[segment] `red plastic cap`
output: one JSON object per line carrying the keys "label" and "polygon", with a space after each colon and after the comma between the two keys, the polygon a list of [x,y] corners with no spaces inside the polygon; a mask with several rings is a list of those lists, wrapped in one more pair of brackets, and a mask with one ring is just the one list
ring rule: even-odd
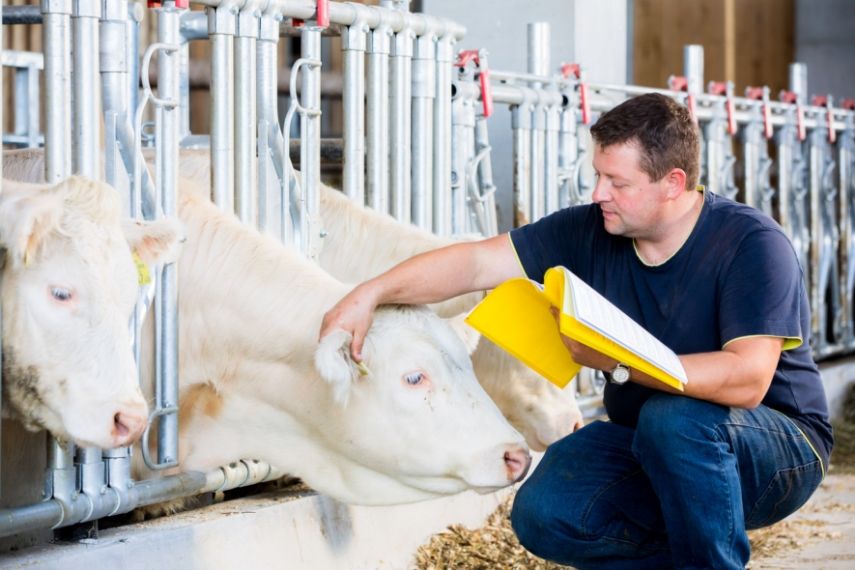
{"label": "red plastic cap", "polygon": [[581,79],[581,66],[577,63],[565,63],[560,66],[560,71],[562,75],[565,79],[569,78],[573,76],[577,79]]}
{"label": "red plastic cap", "polygon": [[688,91],[688,79],[684,76],[670,76],[668,80],[668,85],[670,89],[678,91]]}
{"label": "red plastic cap", "polygon": [[855,99],[849,98],[842,100],[841,105],[842,108],[849,110],[855,110]]}

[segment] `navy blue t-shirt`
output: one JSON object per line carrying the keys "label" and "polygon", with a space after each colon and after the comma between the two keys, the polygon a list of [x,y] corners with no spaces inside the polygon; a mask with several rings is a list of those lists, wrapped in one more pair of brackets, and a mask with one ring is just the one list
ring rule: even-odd
{"label": "navy blue t-shirt", "polygon": [[[606,233],[599,205],[592,204],[568,208],[510,232],[511,240],[527,276],[541,283],[546,269],[560,265],[567,267],[678,354],[720,351],[729,341],[748,336],[776,336],[788,339],[763,404],[792,418],[812,442],[827,467],[833,439],[824,388],[809,347],[810,315],[803,275],[791,243],[776,222],[756,209],[708,192],[700,216],[690,236],[676,254],[660,265],[650,266],[641,261],[630,238]],[[634,428],[642,403],[656,391],[634,383],[606,385],[603,401],[611,421]]]}

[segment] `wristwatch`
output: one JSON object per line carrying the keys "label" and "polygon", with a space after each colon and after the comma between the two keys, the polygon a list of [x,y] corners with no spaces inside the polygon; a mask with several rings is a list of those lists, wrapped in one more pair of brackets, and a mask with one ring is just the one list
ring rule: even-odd
{"label": "wristwatch", "polygon": [[610,378],[610,382],[617,385],[622,385],[626,383],[630,378],[630,371],[629,367],[622,363],[618,363],[613,370],[609,373]]}

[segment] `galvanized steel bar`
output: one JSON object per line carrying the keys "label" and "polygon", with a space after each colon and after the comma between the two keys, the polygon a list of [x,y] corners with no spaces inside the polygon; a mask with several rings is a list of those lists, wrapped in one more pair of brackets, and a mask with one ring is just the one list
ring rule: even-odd
{"label": "galvanized steel bar", "polygon": [[301,149],[302,201],[301,232],[301,250],[310,259],[316,259],[321,247],[319,190],[320,186],[320,88],[321,66],[321,28],[308,22],[301,31],[301,55],[307,62],[302,71],[301,92],[300,96],[302,108],[300,126]]}
{"label": "galvanized steel bar", "polygon": [[[544,177],[545,172],[546,116],[546,107],[541,101],[535,101],[532,109],[530,155],[529,207],[530,221],[534,221],[544,216],[546,212],[545,195],[546,187]],[[549,73],[550,63],[550,27],[548,22],[536,22],[527,24],[527,73],[544,77]],[[544,85],[540,83],[532,83],[531,88],[536,91],[544,90]]]}
{"label": "galvanized steel bar", "polygon": [[491,153],[491,147],[489,143],[489,133],[486,116],[476,116],[473,132],[474,142],[474,160],[477,160],[476,168],[478,185],[480,190],[477,199],[481,205],[483,221],[481,232],[485,236],[492,236],[498,234],[498,226],[495,195],[496,187],[493,181]]}
{"label": "galvanized steel bar", "polygon": [[390,130],[389,113],[390,95],[389,86],[390,82],[389,59],[391,51],[391,33],[388,26],[383,25],[371,32],[368,44],[368,63],[366,115],[367,119],[366,129],[367,181],[366,186],[367,202],[373,209],[385,213],[390,213],[389,181],[389,142]]}
{"label": "galvanized steel bar", "polygon": [[558,165],[560,114],[558,107],[549,105],[546,109],[546,123],[544,167],[545,202],[545,213],[548,214],[557,211],[561,207],[559,201],[559,176]]}
{"label": "galvanized steel bar", "polygon": [[99,75],[99,20],[101,16],[101,0],[74,0],[72,18],[74,47],[73,56],[73,90],[71,99],[74,107],[73,122],[72,171],[93,179],[100,178],[98,157],[100,153],[100,99],[95,95],[100,92]]}
{"label": "galvanized steel bar", "polygon": [[237,16],[234,65],[235,113],[235,191],[234,198],[236,214],[242,222],[254,225],[257,219],[257,159],[256,148],[257,144],[256,91],[256,45],[259,32],[259,22],[258,13],[252,9],[252,5],[248,5]]}
{"label": "galvanized steel bar", "polygon": [[105,124],[104,151],[105,180],[116,188],[128,189],[128,176],[122,177],[119,131],[120,125],[130,126],[132,109],[130,104],[129,81],[129,65],[125,46],[128,41],[129,13],[127,0],[119,0],[114,2],[104,2],[104,9],[100,25],[99,60],[101,76],[101,97]]}
{"label": "galvanized steel bar", "polygon": [[[412,13],[404,9],[395,9],[373,8],[367,11],[360,4],[345,2],[330,2],[328,7],[330,23],[348,27],[363,18],[365,23],[370,29],[375,29],[386,23],[392,32],[396,33],[407,30],[418,36],[432,34],[439,36],[449,35],[458,40],[462,39],[466,32],[465,27],[451,20],[439,18],[421,13]],[[267,12],[309,21],[315,17],[317,1],[313,0],[269,0],[266,8]],[[228,4],[238,10],[253,0],[193,0],[193,4],[215,7]]]}
{"label": "galvanized steel bar", "polygon": [[814,353],[821,358],[832,354],[837,349],[834,345],[839,335],[837,303],[839,298],[837,249],[839,244],[839,234],[835,213],[837,197],[836,182],[833,177],[834,163],[828,141],[828,130],[819,125],[809,132],[810,227],[811,242],[810,253],[810,293],[812,312],[812,336]]}
{"label": "galvanized steel bar", "polygon": [[412,174],[412,199],[411,206],[413,223],[423,229],[430,231],[433,226],[433,200],[432,196],[433,156],[434,100],[436,96],[436,38],[430,34],[416,38],[412,72],[412,115],[413,119],[411,140]]}
{"label": "galvanized steel bar", "polygon": [[839,135],[837,149],[837,166],[839,193],[840,261],[840,314],[842,318],[840,334],[843,347],[847,350],[855,349],[855,171],[855,111],[849,116],[848,127]]}
{"label": "galvanized steel bar", "polygon": [[451,107],[454,40],[450,36],[439,37],[436,46],[436,94],[434,106],[434,121],[433,132],[434,136],[433,159],[433,233],[442,236],[451,235],[452,225],[451,174],[452,168],[452,128]]}
{"label": "galvanized steel bar", "polygon": [[282,167],[281,161],[277,168],[274,162],[277,156],[282,159],[284,143],[279,125],[278,106],[277,71],[279,28],[279,17],[265,15],[261,18],[259,37],[257,45],[257,109],[259,123],[258,130],[258,227],[263,231],[282,236],[281,227],[282,221],[270,214],[278,209],[279,199],[287,203],[288,197],[281,177]]}
{"label": "galvanized steel bar", "polygon": [[[180,16],[183,10],[175,7],[174,2],[164,2],[161,8],[155,8],[158,24],[158,43],[174,46],[174,50],[162,50],[158,56],[158,103],[156,117],[157,148],[156,152],[157,185],[163,214],[168,217],[177,217],[178,211],[177,182],[178,178],[179,135],[181,117],[178,105],[180,95],[179,82],[180,54]],[[174,264],[163,265],[157,281],[155,303],[157,330],[156,370],[157,394],[157,408],[164,412],[160,415],[158,429],[158,461],[160,468],[178,464],[178,340],[177,269]]]}
{"label": "galvanized steel bar", "polygon": [[774,190],[770,185],[769,174],[772,162],[768,154],[768,147],[764,132],[763,113],[761,109],[762,103],[758,102],[754,116],[754,120],[744,126],[741,133],[743,146],[743,190],[745,203],[762,211],[772,217]]}
{"label": "galvanized steel bar", "polygon": [[234,62],[234,36],[236,28],[236,16],[232,7],[208,8],[208,26],[211,48],[211,79],[210,94],[211,100],[210,139],[212,190],[214,201],[220,209],[230,213],[234,213],[234,136],[235,112],[233,88]]}
{"label": "galvanized steel bar", "polygon": [[43,39],[45,66],[45,180],[52,183],[63,179],[72,172],[71,153],[72,146],[71,111],[71,99],[68,95],[71,91],[71,17],[72,7],[71,0],[41,0],[41,7],[43,14]]}
{"label": "galvanized steel bar", "polygon": [[452,206],[452,225],[451,230],[454,235],[461,235],[467,232],[468,220],[467,172],[467,166],[473,151],[473,143],[470,137],[471,129],[474,125],[474,103],[470,98],[459,92],[452,98],[452,174],[451,190]]}
{"label": "galvanized steel bar", "polygon": [[360,204],[364,204],[365,198],[364,172],[365,168],[365,54],[367,41],[366,36],[367,28],[360,20],[352,25],[342,30],[344,89],[342,100],[344,120],[343,130],[344,148],[343,190],[346,195]]}
{"label": "galvanized steel bar", "polygon": [[391,91],[390,118],[391,122],[390,143],[390,163],[391,205],[392,215],[400,221],[409,223],[411,219],[411,78],[412,69],[413,35],[411,30],[406,29],[395,34],[392,46],[392,62],[390,74]]}
{"label": "galvanized steel bar", "polygon": [[513,170],[514,190],[514,220],[513,227],[519,227],[532,221],[531,204],[531,105],[526,103],[511,106],[513,139],[513,156],[514,166]]}

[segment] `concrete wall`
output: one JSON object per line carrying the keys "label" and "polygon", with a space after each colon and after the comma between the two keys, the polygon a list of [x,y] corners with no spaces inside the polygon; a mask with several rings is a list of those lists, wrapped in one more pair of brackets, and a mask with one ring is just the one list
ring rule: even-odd
{"label": "concrete wall", "polygon": [[[466,26],[468,33],[457,49],[487,48],[489,55],[489,64],[492,69],[508,71],[527,71],[527,23],[549,21],[551,30],[550,70],[556,70],[562,62],[577,62],[582,64],[587,80],[612,83],[626,83],[630,68],[627,63],[628,36],[631,0],[541,0],[526,2],[507,0],[464,2],[457,0],[423,0],[422,6],[425,13],[450,18]],[[513,217],[512,156],[511,115],[507,107],[498,106],[490,122],[490,140],[492,148],[493,172],[499,206],[499,231],[510,229]]]}
{"label": "concrete wall", "polygon": [[855,0],[797,0],[795,25],[796,60],[808,64],[808,82],[810,94],[833,94],[837,103],[843,98],[855,98]]}

